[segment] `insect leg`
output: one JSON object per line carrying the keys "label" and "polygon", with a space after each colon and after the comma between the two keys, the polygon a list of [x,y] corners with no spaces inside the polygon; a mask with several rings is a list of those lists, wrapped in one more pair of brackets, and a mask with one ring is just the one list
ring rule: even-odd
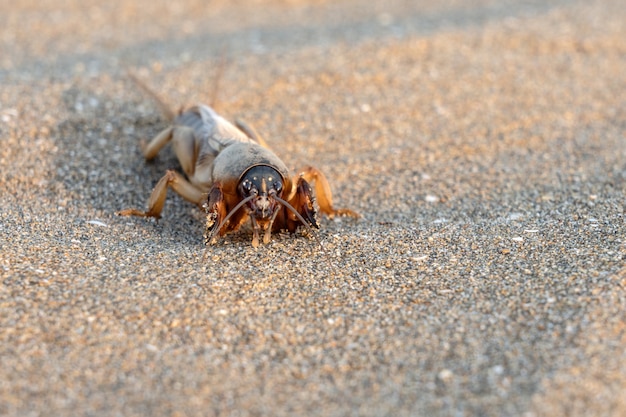
{"label": "insect leg", "polygon": [[227,211],[224,199],[224,195],[220,184],[215,182],[208,194],[208,200],[204,207],[207,214],[206,223],[206,227],[204,236],[206,245],[215,244],[217,241],[217,232],[216,228],[218,228],[227,215]]}
{"label": "insect leg", "polygon": [[293,233],[300,224],[304,224],[303,221],[318,229],[319,227],[317,220],[316,198],[310,185],[301,175],[299,178],[293,180],[296,185],[296,190],[294,196],[285,204],[285,208],[287,211],[286,218],[286,225],[288,230]]}
{"label": "insect leg", "polygon": [[198,189],[186,180],[182,175],[177,172],[169,169],[164,176],[159,181],[152,192],[148,202],[148,210],[144,212],[136,209],[127,209],[117,212],[118,215],[127,216],[153,217],[159,220],[167,195],[167,189],[171,187],[176,192],[188,201],[200,205],[203,197],[202,191]]}
{"label": "insect leg", "polygon": [[143,150],[144,156],[147,160],[151,160],[155,158],[160,150],[171,140],[174,127],[173,125],[163,130],[148,143]]}
{"label": "insect leg", "polygon": [[261,135],[252,126],[248,124],[244,121],[240,119],[235,121],[236,127],[243,132],[249,137],[254,140],[260,145],[265,148],[270,149],[267,143]]}
{"label": "insect leg", "polygon": [[314,167],[308,167],[301,171],[300,176],[309,183],[314,183],[315,190],[315,194],[317,198],[317,202],[321,211],[331,217],[337,215],[348,216],[357,218],[361,216],[352,210],[344,208],[338,209],[333,208],[332,197],[332,193],[328,181],[323,173]]}
{"label": "insect leg", "polygon": [[221,183],[217,182],[213,184],[208,194],[208,200],[203,206],[207,215],[206,222],[206,228],[204,236],[206,245],[211,245],[217,243],[217,235],[222,236],[227,233],[238,229],[247,216],[246,211],[242,209],[243,205],[252,199],[252,197],[242,200],[237,203],[231,198],[224,194]]}
{"label": "insect leg", "polygon": [[197,158],[197,149],[196,138],[193,129],[183,126],[177,126],[173,129],[172,136],[172,147],[187,177],[190,178],[194,175]]}

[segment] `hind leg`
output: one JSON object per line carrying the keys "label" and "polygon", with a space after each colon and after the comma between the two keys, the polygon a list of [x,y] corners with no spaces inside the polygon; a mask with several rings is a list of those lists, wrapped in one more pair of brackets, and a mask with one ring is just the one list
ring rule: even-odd
{"label": "hind leg", "polygon": [[[152,217],[159,219],[165,203],[168,188],[172,189],[188,201],[200,206],[204,193],[176,171],[168,170],[165,175],[161,178],[153,190],[148,202],[148,210],[144,211],[131,208],[119,211],[118,215],[131,216]],[[197,155],[195,137],[193,130],[184,126],[177,126],[171,125],[155,136],[143,150],[144,155],[147,160],[155,158],[160,150],[169,142],[173,141],[173,148],[184,171],[189,178],[193,176]]]}
{"label": "hind leg", "polygon": [[148,210],[143,211],[131,208],[119,211],[116,214],[124,216],[128,216],[151,217],[159,219],[165,203],[168,188],[171,188],[186,200],[200,206],[206,194],[185,179],[182,175],[177,172],[169,169],[164,176],[159,181],[153,190],[148,202]]}
{"label": "hind leg", "polygon": [[158,134],[144,147],[143,152],[144,156],[146,160],[150,160],[154,159],[162,148],[172,139],[172,134],[175,126],[169,126]]}
{"label": "hind leg", "polygon": [[193,129],[183,126],[176,126],[172,133],[172,143],[173,149],[180,163],[183,170],[189,179],[194,175],[198,154],[197,150],[198,148],[195,135]]}
{"label": "hind leg", "polygon": [[183,126],[175,126],[173,125],[168,127],[155,136],[145,147],[143,151],[146,160],[151,160],[155,158],[160,151],[168,142],[172,141],[173,149],[185,173],[189,178],[193,175],[197,158],[197,145],[193,129]]}

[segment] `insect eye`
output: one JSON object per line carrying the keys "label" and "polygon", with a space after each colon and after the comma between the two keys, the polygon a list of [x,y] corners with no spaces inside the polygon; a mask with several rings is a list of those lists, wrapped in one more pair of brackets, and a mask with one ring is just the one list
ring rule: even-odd
{"label": "insect eye", "polygon": [[240,186],[243,193],[247,196],[257,192],[257,191],[252,181],[248,179],[245,179],[241,184]]}
{"label": "insect eye", "polygon": [[278,181],[275,181],[273,185],[273,189],[277,192],[275,193],[280,193],[282,190],[283,186],[282,182]]}

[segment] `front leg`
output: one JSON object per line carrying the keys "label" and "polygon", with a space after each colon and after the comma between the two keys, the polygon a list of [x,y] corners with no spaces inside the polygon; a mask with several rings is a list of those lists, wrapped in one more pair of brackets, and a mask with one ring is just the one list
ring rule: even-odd
{"label": "front leg", "polygon": [[237,230],[247,217],[247,213],[245,209],[240,206],[237,196],[230,195],[224,193],[222,184],[219,182],[215,182],[209,191],[207,202],[202,206],[207,214],[206,223],[206,227],[204,236],[206,245],[212,245],[217,243],[217,236],[223,236],[227,233]]}
{"label": "front leg", "polygon": [[203,206],[207,215],[206,222],[206,227],[204,236],[206,245],[211,245],[217,242],[217,229],[225,218],[227,214],[227,209],[222,188],[220,183],[216,181],[213,185],[208,194],[208,201]]}
{"label": "front leg", "polygon": [[[312,226],[319,229],[319,225],[317,222],[316,198],[310,185],[301,175],[298,179],[293,181],[296,183],[296,191],[293,197],[288,202],[302,218]],[[288,210],[286,221],[287,229],[293,233],[302,222],[295,214]]]}
{"label": "front leg", "polygon": [[347,216],[357,218],[361,217],[358,213],[352,210],[344,208],[338,209],[333,208],[332,199],[332,193],[328,181],[323,173],[314,167],[308,167],[300,172],[300,177],[310,183],[314,183],[315,193],[320,210],[331,218],[336,215]]}

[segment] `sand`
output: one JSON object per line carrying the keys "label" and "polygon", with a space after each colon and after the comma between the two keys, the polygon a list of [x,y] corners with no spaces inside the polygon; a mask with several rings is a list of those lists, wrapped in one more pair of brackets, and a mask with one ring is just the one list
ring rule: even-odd
{"label": "sand", "polygon": [[[626,416],[626,292],[624,198],[626,187],[626,12],[621,1],[446,1],[433,5],[424,1],[266,1],[104,2],[84,1],[0,4],[0,414],[7,416]],[[325,249],[303,233],[276,235],[268,245],[253,249],[249,229],[225,237],[214,247],[203,246],[203,213],[171,192],[160,222],[114,216],[117,209],[145,206],[152,187],[167,169],[180,169],[170,148],[149,164],[143,160],[140,146],[168,124],[155,104],[127,78],[131,70],[173,108],[207,101],[229,119],[242,118],[259,130],[291,170],[313,164],[329,177],[337,205],[360,211],[362,219],[322,219],[318,237]]]}

